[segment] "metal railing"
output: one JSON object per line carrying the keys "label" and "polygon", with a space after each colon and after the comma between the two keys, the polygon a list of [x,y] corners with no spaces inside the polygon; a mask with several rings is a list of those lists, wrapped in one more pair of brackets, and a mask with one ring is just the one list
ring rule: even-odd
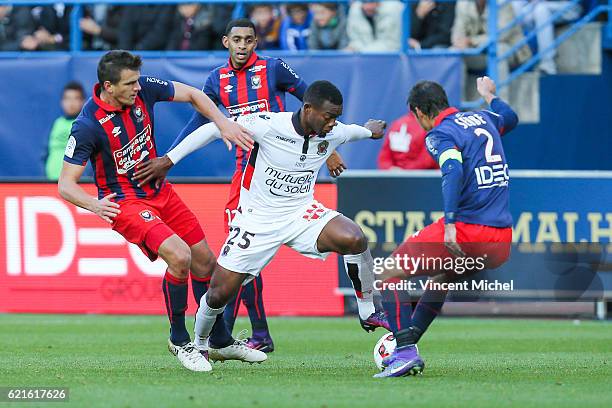
{"label": "metal railing", "polygon": [[[612,0],[608,0],[608,5],[598,5],[576,21],[546,49],[540,50],[527,61],[512,71],[509,76],[500,82],[498,74],[498,64],[509,58],[522,47],[526,45],[545,25],[538,27],[526,34],[524,38],[500,56],[497,51],[498,39],[505,33],[523,22],[533,10],[533,2],[504,27],[496,27],[500,8],[510,4],[512,0],[497,1],[491,0],[487,1],[488,17],[487,27],[488,33],[488,40],[478,48],[460,49],[433,49],[413,50],[409,49],[408,42],[410,35],[411,4],[420,0],[399,0],[405,4],[402,19],[402,52],[411,57],[428,56],[471,56],[486,53],[487,59],[487,75],[496,81],[500,90],[507,86],[541,60],[543,56],[556,48],[586,24],[607,11],[612,16]],[[198,1],[188,0],[8,0],[3,4],[32,6],[39,5],[53,5],[59,2],[74,5],[70,18],[70,54],[75,55],[84,53],[88,54],[100,52],[82,50],[82,33],[79,26],[79,21],[83,15],[83,6],[93,4],[130,5],[159,4],[175,4],[195,2],[210,4],[234,4],[232,18],[244,16],[246,5],[257,3],[316,3],[322,1],[312,0],[244,0],[240,1],[214,0]],[[148,57],[189,57],[225,53],[224,51],[147,51],[138,53]],[[63,54],[67,51],[51,51],[37,52],[0,52],[0,58],[7,58]],[[551,25],[562,15],[580,2],[580,0],[572,0],[565,8],[552,14],[548,21]],[[346,54],[346,51],[279,51],[284,53],[302,53],[310,55]],[[609,20],[604,31],[604,41],[612,44],[612,19]],[[464,107],[478,106],[482,101],[463,102]],[[349,0],[330,0],[335,3],[348,4]],[[458,0],[435,0],[445,2],[455,2]],[[269,53],[275,55],[278,51]]]}

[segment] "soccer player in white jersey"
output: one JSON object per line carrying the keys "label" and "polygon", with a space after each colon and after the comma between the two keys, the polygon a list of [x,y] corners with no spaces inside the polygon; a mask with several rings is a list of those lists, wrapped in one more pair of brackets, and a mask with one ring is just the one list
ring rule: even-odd
{"label": "soccer player in white jersey", "polygon": [[[359,226],[338,212],[324,207],[314,199],[314,188],[319,170],[333,151],[343,143],[369,138],[378,139],[382,137],[386,123],[379,120],[369,120],[364,126],[344,124],[336,120],[342,113],[342,95],[334,85],[327,81],[315,81],[306,90],[301,109],[294,113],[255,113],[234,119],[250,131],[255,142],[242,181],[239,212],[230,225],[230,232],[221,250],[209,290],[202,299],[196,317],[196,343],[200,348],[209,350],[211,359],[218,359],[214,336],[209,337],[214,324],[223,324],[223,319],[219,319],[228,301],[235,296],[241,285],[249,282],[270,262],[281,245],[286,245],[308,257],[324,259],[332,252],[343,255],[346,269],[355,290],[361,323],[365,330],[389,326],[383,314],[375,311],[373,300],[373,262],[365,236]],[[161,177],[173,165],[192,152],[221,136],[216,125],[209,123],[197,129],[163,157],[140,169],[141,177]]]}

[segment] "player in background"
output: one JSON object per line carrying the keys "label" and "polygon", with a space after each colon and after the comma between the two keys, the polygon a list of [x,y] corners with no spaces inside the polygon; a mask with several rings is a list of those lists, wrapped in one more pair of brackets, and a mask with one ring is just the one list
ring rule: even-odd
{"label": "player in background", "polygon": [[[256,277],[271,260],[281,245],[286,245],[308,257],[323,259],[332,251],[344,256],[345,268],[355,288],[361,323],[376,315],[378,325],[369,327],[388,326],[380,312],[376,313],[373,301],[373,262],[364,233],[353,221],[332,210],[326,208],[314,200],[314,189],[319,170],[334,149],[343,143],[368,138],[382,138],[385,125],[382,121],[368,121],[364,127],[342,124],[336,120],[342,113],[342,95],[334,85],[327,81],[315,81],[305,92],[302,108],[294,113],[261,113],[238,117],[237,121],[251,131],[256,143],[248,158],[248,166],[242,178],[239,211],[230,223],[230,233],[224,245],[208,291],[201,302],[196,317],[197,346],[207,350],[212,359],[216,354],[216,333],[225,320],[219,319],[228,301],[239,291],[240,287]],[[214,124],[207,124],[197,129],[163,157],[150,162],[142,171],[146,174],[145,181],[160,178],[159,169],[166,171],[185,156],[220,136]]]}
{"label": "player in background", "polygon": [[[131,178],[137,166],[157,156],[154,128],[154,103],[161,101],[187,102],[222,128],[223,137],[227,142],[232,141],[245,148],[250,148],[252,140],[245,129],[229,121],[204,93],[184,84],[140,75],[141,58],[126,51],[110,51],[100,59],[97,69],[98,83],[94,86],[93,94],[73,124],[66,148],[63,167],[58,182],[59,193],[65,199],[75,205],[93,212],[109,224],[128,241],[137,245],[153,262],[159,255],[168,265],[162,288],[170,325],[169,349],[186,368],[195,371],[211,371],[209,361],[193,346],[185,326],[185,312],[188,297],[187,282],[190,270],[196,299],[198,303],[205,290],[198,282],[210,276],[215,264],[215,258],[207,245],[204,233],[195,216],[174,191],[170,183],[138,183]],[[89,159],[92,164],[99,196],[93,198],[77,184]],[[227,336],[217,341],[228,351],[243,355],[249,348]]]}
{"label": "player in background", "polygon": [[[225,108],[232,117],[261,111],[280,112],[285,111],[285,95],[287,91],[301,101],[308,85],[282,59],[259,56],[255,51],[258,41],[254,24],[248,19],[236,19],[228,23],[222,42],[229,52],[229,58],[226,63],[214,69],[207,78],[203,90],[214,103]],[[252,334],[247,343],[250,347],[267,352],[274,351],[274,345],[268,327],[263,300],[263,285],[262,276],[258,275],[256,279],[241,288],[236,298],[229,302],[224,314],[229,331],[232,331],[241,301],[247,309],[252,327]],[[229,198],[225,208],[226,233],[229,224],[238,207],[241,178],[246,167],[248,153],[237,146],[236,151],[236,167],[232,179]],[[171,148],[177,145],[187,135],[209,121],[196,111]],[[337,176],[346,168],[341,158],[335,151],[327,161],[328,170],[333,177]]]}
{"label": "player in background", "polygon": [[[518,122],[517,114],[503,101],[495,95],[496,89],[494,82],[488,76],[477,79],[477,91],[492,109],[474,112],[461,112],[450,106],[444,89],[436,82],[422,81],[416,84],[410,92],[409,103],[421,126],[427,131],[426,144],[429,153],[439,164],[442,174],[442,191],[444,207],[444,217],[409,237],[392,255],[419,257],[423,253],[427,256],[465,258],[485,257],[485,268],[496,268],[505,262],[509,256],[512,237],[512,219],[508,206],[508,168],[502,143],[501,136],[515,128]],[[374,377],[396,377],[420,373],[424,368],[424,362],[418,353],[416,344],[440,311],[446,298],[447,291],[428,289],[423,293],[413,313],[411,302],[401,300],[401,293],[389,290],[383,291],[383,304],[398,346],[393,354],[384,360],[385,370]],[[384,271],[387,278],[429,275],[440,281],[450,281],[464,276],[457,270],[444,274],[434,270],[406,270],[397,267]]]}

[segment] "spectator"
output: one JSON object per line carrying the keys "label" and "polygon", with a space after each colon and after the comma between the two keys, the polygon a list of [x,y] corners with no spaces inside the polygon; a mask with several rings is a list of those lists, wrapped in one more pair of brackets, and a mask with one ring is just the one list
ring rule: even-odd
{"label": "spectator", "polygon": [[116,49],[118,46],[118,41],[119,27],[121,22],[123,7],[105,4],[97,4],[85,7],[84,17],[80,19],[79,24],[83,34],[83,49],[88,50],[105,50]]}
{"label": "spectator", "polygon": [[378,157],[378,167],[385,170],[400,169],[435,169],[439,167],[429,154],[425,146],[425,139],[426,133],[420,125],[412,112],[408,113],[394,121],[388,130]]}
{"label": "spectator", "polygon": [[14,51],[36,49],[28,46],[26,38],[30,37],[36,27],[32,16],[30,7],[14,7],[10,5],[0,5],[0,51]]}
{"label": "spectator", "polygon": [[50,180],[58,180],[62,168],[64,153],[69,136],[70,136],[72,124],[80,112],[85,101],[85,92],[81,84],[72,80],[64,86],[61,102],[61,107],[64,114],[56,119],[53,124],[49,137],[48,152],[46,159],[45,169],[46,177]]}
{"label": "spectator", "polygon": [[[485,44],[488,40],[488,23],[487,0],[459,0],[456,5],[454,22],[451,37],[453,48],[458,49],[477,48]],[[498,67],[498,78],[502,81],[509,76],[510,69],[523,63],[531,57],[529,46],[525,44],[507,59],[499,62]],[[500,56],[507,52],[512,46],[523,39],[523,32],[519,26],[515,26],[498,37],[497,54]],[[464,57],[465,68],[469,71],[474,71],[481,73],[487,69],[487,55],[480,55]],[[511,5],[507,4],[498,9],[498,19],[497,24],[498,28],[507,27],[514,19],[514,13]],[[469,94],[473,87],[473,81],[465,80],[464,96],[470,99]],[[509,95],[507,89],[500,91],[500,96],[507,100]]]}
{"label": "spectator", "polygon": [[[537,45],[540,52],[546,50],[554,41],[554,26],[550,19],[553,14],[565,8],[569,9],[555,20],[556,23],[568,22],[577,19],[582,14],[582,6],[578,3],[569,8],[571,1],[525,0],[514,0],[512,4],[517,15],[527,13],[523,22],[528,29],[541,28],[537,35]],[[555,55],[555,49],[543,54],[538,69],[545,74],[557,74],[557,69],[554,59]]]}
{"label": "spectator", "polygon": [[343,49],[347,47],[348,43],[348,38],[346,32],[346,19],[344,15],[338,8],[338,3],[324,3],[310,5],[313,16],[313,20],[310,29],[310,35],[308,39],[308,49],[323,49],[328,50]]}
{"label": "spectator", "polygon": [[308,49],[308,39],[310,32],[310,27],[312,18],[307,5],[300,3],[291,3],[286,6],[287,14],[288,14],[282,22],[280,30],[280,43],[281,49],[294,51],[297,50],[304,50]]}
{"label": "spectator", "polygon": [[257,42],[257,48],[261,50],[277,50],[280,46],[279,37],[281,20],[277,17],[275,8],[270,4],[256,4],[251,9],[249,15],[250,20],[254,23],[256,30]]}
{"label": "spectator", "polygon": [[212,14],[198,3],[186,3],[184,4],[179,4],[171,26],[172,30],[169,35],[169,39],[166,48],[168,50],[210,50],[213,46],[214,35],[212,27]]}
{"label": "spectator", "polygon": [[432,48],[448,48],[451,44],[451,31],[455,15],[455,3],[447,2],[443,2],[437,3],[432,0],[422,0],[417,3],[413,3],[411,15],[411,36],[409,40],[409,46],[416,50]]}
{"label": "spectator", "polygon": [[26,36],[22,44],[22,48],[29,50],[41,50],[45,51],[64,50],[69,50],[70,18],[70,14],[72,10],[72,6],[61,3],[57,3],[51,6],[34,7],[33,13],[37,22],[37,28],[30,36]]}
{"label": "spectator", "polygon": [[122,15],[120,26],[119,48],[126,50],[164,50],[168,41],[168,35],[172,28],[171,26],[176,7],[171,5],[143,5],[126,7]]}
{"label": "spectator", "polygon": [[404,6],[400,1],[367,2],[355,1],[350,6],[347,24],[347,32],[349,40],[349,45],[347,49],[360,52],[388,52],[399,51],[401,43],[402,15]]}

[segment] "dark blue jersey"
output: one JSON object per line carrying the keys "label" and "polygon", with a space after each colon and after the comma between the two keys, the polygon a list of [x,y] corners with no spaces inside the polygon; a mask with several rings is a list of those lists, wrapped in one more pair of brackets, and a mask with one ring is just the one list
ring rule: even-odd
{"label": "dark blue jersey", "polygon": [[[434,128],[426,135],[426,145],[433,158],[439,163],[444,175],[449,179],[443,180],[443,191],[445,203],[445,216],[461,222],[504,228],[512,226],[512,218],[508,208],[509,188],[508,166],[502,145],[501,136],[504,132],[509,131],[516,125],[516,114],[504,103],[497,99],[491,105],[494,111],[497,106],[501,112],[497,113],[493,111],[460,112],[454,108],[447,108],[436,117]],[[456,196],[453,200],[454,189],[445,184],[451,184],[457,179]],[[448,165],[448,163],[461,163],[458,169]],[[452,179],[451,174],[460,174],[459,178]]]}
{"label": "dark blue jersey", "polygon": [[64,160],[72,164],[83,165],[90,159],[95,173],[95,182],[98,188],[98,197],[101,198],[111,193],[117,193],[116,200],[153,197],[159,191],[153,183],[138,187],[138,181],[131,180],[137,164],[157,157],[156,145],[154,135],[154,104],[159,101],[168,101],[174,98],[174,87],[172,82],[151,77],[140,77],[139,82],[141,88],[133,105],[117,108],[99,99],[100,91],[99,85],[94,86],[93,97],[88,100],[73,125],[66,149]]}
{"label": "dark blue jersey", "polygon": [[[278,112],[285,111],[285,96],[288,91],[302,101],[307,85],[285,62],[277,58],[261,57],[254,52],[244,66],[239,69],[234,68],[230,60],[213,70],[208,77],[203,88],[204,93],[216,104],[223,107],[231,116],[235,116],[263,111]],[[171,147],[175,146],[190,133],[210,120],[195,111],[193,116],[174,142]],[[236,171],[242,171],[246,164],[247,156],[242,149],[236,147],[236,156],[237,160]]]}

